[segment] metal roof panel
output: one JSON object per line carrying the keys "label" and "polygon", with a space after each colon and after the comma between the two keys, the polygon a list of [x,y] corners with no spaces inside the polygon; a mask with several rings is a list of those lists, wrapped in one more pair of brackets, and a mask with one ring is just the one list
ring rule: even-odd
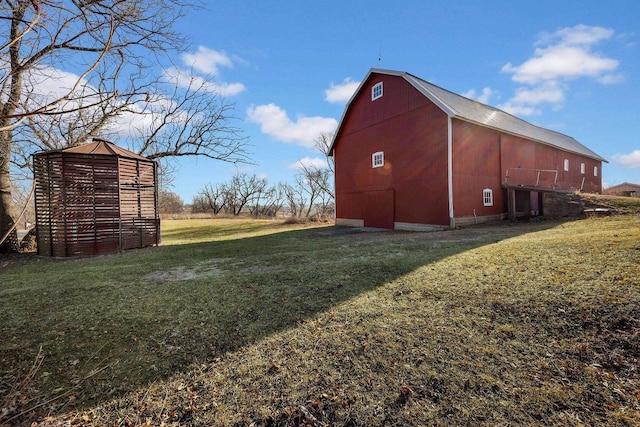
{"label": "metal roof panel", "polygon": [[456,118],[500,131],[529,139],[567,151],[605,162],[606,160],[570,136],[548,129],[537,126],[494,107],[476,101],[437,86],[406,72],[372,68],[347,104],[331,145],[332,150],[343,121],[352,102],[362,89],[367,79],[374,73],[402,77],[420,92],[433,102],[450,117]]}
{"label": "metal roof panel", "polygon": [[61,150],[61,152],[66,153],[91,154],[105,155],[116,156],[141,160],[151,161],[151,160],[130,151],[122,148],[109,141],[97,138],[93,138],[92,142],[82,145]]}
{"label": "metal roof panel", "polygon": [[454,93],[407,73],[402,76],[418,90],[438,105],[443,104],[447,107],[442,109],[453,117],[533,140],[556,147],[562,150],[575,153],[606,162],[606,160],[580,143],[572,137],[555,131],[537,126],[501,110]]}

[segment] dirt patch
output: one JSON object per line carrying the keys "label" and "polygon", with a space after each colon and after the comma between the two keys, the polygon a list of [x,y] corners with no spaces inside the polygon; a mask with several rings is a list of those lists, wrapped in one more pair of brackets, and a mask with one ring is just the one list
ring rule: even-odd
{"label": "dirt patch", "polygon": [[[189,268],[185,267],[180,267],[165,271],[157,271],[147,275],[145,279],[152,282],[164,283],[169,282],[183,281],[211,277],[216,277],[225,274],[223,270],[215,266],[208,264],[205,265],[201,264],[196,267]],[[274,274],[283,271],[283,268],[279,267],[259,265],[253,265],[245,268],[241,268],[242,273],[247,275],[262,274]]]}
{"label": "dirt patch", "polygon": [[148,275],[146,277],[147,280],[157,282],[168,282],[173,281],[188,280],[197,277],[197,275],[194,270],[190,269],[179,268],[173,271],[159,272],[155,272]]}

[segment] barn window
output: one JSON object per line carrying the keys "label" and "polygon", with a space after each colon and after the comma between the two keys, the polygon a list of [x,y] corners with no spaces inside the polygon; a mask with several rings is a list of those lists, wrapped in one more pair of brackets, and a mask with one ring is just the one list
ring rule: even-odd
{"label": "barn window", "polygon": [[598,167],[596,166],[594,166],[594,173],[593,171],[594,177],[596,177],[598,176]]}
{"label": "barn window", "polygon": [[483,192],[483,205],[486,206],[493,206],[493,196],[492,189],[484,189]]}
{"label": "barn window", "polygon": [[581,174],[585,174],[586,172],[586,170],[585,163],[581,163]]}
{"label": "barn window", "polygon": [[376,152],[372,154],[372,167],[375,168],[384,166],[384,154],[381,150],[380,152]]}
{"label": "barn window", "polygon": [[568,159],[564,159],[564,171],[569,171],[569,161]]}
{"label": "barn window", "polygon": [[383,82],[379,82],[372,87],[372,101],[382,97],[383,95]]}

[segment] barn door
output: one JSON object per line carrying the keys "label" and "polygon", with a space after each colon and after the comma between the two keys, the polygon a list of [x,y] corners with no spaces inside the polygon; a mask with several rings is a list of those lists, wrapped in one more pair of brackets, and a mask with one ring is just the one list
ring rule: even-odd
{"label": "barn door", "polygon": [[390,229],[394,229],[394,193],[392,189],[390,190],[370,191],[364,193],[364,211],[363,215],[364,219],[364,226],[369,227]]}

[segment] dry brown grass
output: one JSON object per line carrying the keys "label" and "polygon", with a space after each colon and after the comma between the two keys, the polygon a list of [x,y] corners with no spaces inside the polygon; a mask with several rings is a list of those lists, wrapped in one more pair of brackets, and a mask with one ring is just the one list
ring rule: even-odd
{"label": "dry brown grass", "polygon": [[[159,328],[170,327],[164,335],[149,329],[150,338],[130,328],[143,325],[140,315],[121,316],[114,305],[115,324],[138,337],[120,357],[120,364],[135,368],[134,357],[155,365],[156,372],[133,382],[110,398],[105,393],[97,403],[69,404],[48,418],[41,412],[40,425],[205,425],[236,426],[549,425],[640,425],[640,218],[631,215],[594,220],[481,227],[439,233],[332,233],[330,228],[309,229],[234,240],[223,240],[173,247],[178,262],[154,263],[153,251],[142,251],[153,272],[163,272],[163,294],[156,294],[141,269],[134,270],[141,280],[127,286],[118,279],[110,284],[127,298],[150,298],[145,314]],[[73,361],[77,357],[69,348],[57,356]],[[118,367],[104,371],[118,379]],[[153,354],[147,355],[134,350],[141,345]],[[117,387],[108,375],[100,380]],[[174,234],[186,240],[187,230]],[[168,358],[171,366],[163,366],[162,358]]]}
{"label": "dry brown grass", "polygon": [[616,214],[640,214],[640,198],[636,197],[628,197],[605,195],[586,193],[579,193],[579,195],[587,207],[598,207],[607,209]]}

